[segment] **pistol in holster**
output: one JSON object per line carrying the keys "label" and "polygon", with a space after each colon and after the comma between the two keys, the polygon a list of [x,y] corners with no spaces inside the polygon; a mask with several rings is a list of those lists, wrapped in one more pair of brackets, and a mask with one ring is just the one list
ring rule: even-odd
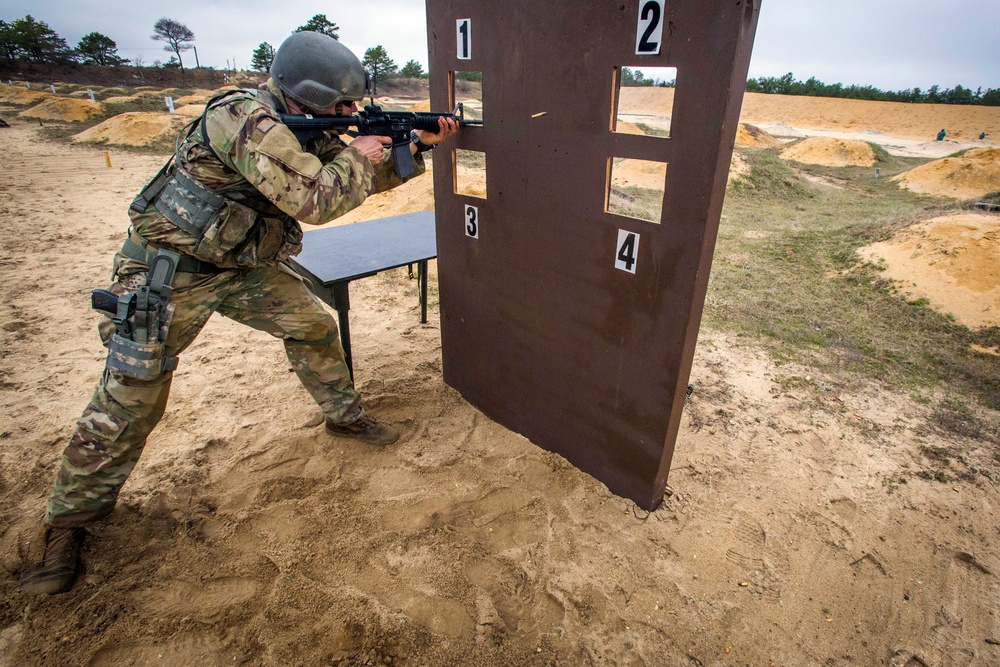
{"label": "pistol in holster", "polygon": [[147,282],[136,291],[118,295],[106,290],[93,290],[91,295],[92,307],[110,315],[116,329],[108,341],[107,368],[129,377],[142,380],[154,380],[164,371],[172,371],[177,367],[178,357],[165,355],[165,340],[170,314],[168,307],[180,254],[160,248],[149,268]]}

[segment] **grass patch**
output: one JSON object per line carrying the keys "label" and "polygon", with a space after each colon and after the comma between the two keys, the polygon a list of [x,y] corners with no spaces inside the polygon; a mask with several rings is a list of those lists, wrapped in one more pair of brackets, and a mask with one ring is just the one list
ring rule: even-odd
{"label": "grass patch", "polygon": [[636,123],[636,125],[645,135],[655,137],[669,138],[670,135],[669,130],[658,127],[654,127],[643,123]]}
{"label": "grass patch", "polygon": [[615,197],[613,212],[618,215],[660,223],[663,194],[661,190],[631,186],[613,186],[611,195]]}
{"label": "grass patch", "polygon": [[750,174],[735,180],[729,189],[731,193],[747,201],[769,201],[773,199],[798,200],[813,196],[812,191],[786,162],[770,150],[747,150],[744,154],[751,167]]}
{"label": "grass patch", "polygon": [[[766,151],[748,154],[753,170],[745,185],[731,187],[724,207],[706,305],[705,322],[709,327],[759,338],[778,362],[789,361],[815,366],[828,372],[854,374],[880,380],[887,386],[921,393],[926,389],[945,386],[974,398],[991,409],[1000,411],[1000,363],[969,351],[972,343],[987,347],[1000,344],[1000,327],[973,332],[925,306],[920,300],[907,301],[881,273],[876,265],[860,264],[855,251],[873,242],[885,239],[901,229],[954,206],[901,190],[885,178],[873,179],[870,170],[820,168],[822,175],[844,181],[847,187],[823,187],[805,183],[774,155]],[[905,167],[906,158],[894,158],[898,167]],[[960,424],[953,421],[951,432]]]}
{"label": "grass patch", "polygon": [[124,102],[108,103],[104,103],[104,110],[100,117],[99,122],[124,113],[141,112],[150,112],[159,113],[166,112],[167,108],[162,99],[142,97],[132,100]]}

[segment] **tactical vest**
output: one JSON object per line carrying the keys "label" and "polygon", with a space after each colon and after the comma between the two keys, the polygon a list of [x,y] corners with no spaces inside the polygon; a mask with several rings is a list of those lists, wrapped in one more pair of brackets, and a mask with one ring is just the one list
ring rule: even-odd
{"label": "tactical vest", "polygon": [[247,181],[216,190],[206,186],[181,165],[181,148],[200,125],[202,137],[200,144],[219,160],[210,144],[207,129],[208,111],[241,95],[251,97],[275,109],[278,101],[265,90],[237,90],[224,93],[209,100],[204,113],[183,130],[184,138],[178,140],[174,156],[132,201],[131,209],[143,214],[153,207],[169,221],[195,238],[197,242],[188,252],[198,259],[223,267],[253,267],[281,261],[301,251],[303,234],[299,223],[276,206]]}

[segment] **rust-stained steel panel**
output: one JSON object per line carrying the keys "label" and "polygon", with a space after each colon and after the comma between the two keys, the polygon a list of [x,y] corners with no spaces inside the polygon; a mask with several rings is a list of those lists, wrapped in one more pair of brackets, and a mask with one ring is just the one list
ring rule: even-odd
{"label": "rust-stained steel panel", "polygon": [[[485,128],[465,128],[453,146],[486,153],[487,199],[455,194],[455,168],[444,146],[434,153],[434,169],[444,380],[487,415],[601,480],[613,491],[650,510],[661,502],[678,429],[705,295],[758,14],[759,0],[706,0],[587,2],[576,0],[427,0],[432,109],[446,109],[453,104],[449,72],[482,71]],[[670,139],[612,133],[615,67],[677,67]],[[609,157],[668,162],[660,224],[605,212]],[[662,6],[662,45],[657,55],[636,55],[640,9],[648,19],[657,11],[648,4]],[[615,267],[620,234],[639,234],[633,273]],[[466,234],[466,205],[478,206],[478,239]],[[465,46],[470,59],[458,58]],[[470,20],[462,33],[460,19]]]}

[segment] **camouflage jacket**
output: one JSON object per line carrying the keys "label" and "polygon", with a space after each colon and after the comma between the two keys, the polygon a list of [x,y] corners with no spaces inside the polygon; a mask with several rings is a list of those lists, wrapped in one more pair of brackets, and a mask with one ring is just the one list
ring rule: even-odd
{"label": "camouflage jacket", "polygon": [[[278,113],[286,113],[280,89],[271,80],[260,86],[259,97],[238,90],[216,100],[206,112],[205,120],[198,119],[178,136],[178,148],[171,162],[177,161],[202,184],[225,196],[231,193],[258,200],[282,217],[286,215],[298,222],[319,225],[335,219],[360,205],[370,194],[391,189],[404,181],[394,174],[391,151],[387,151],[379,164],[374,167],[361,151],[350,147],[339,136],[328,133],[303,145],[279,119]],[[129,211],[133,229],[148,242],[190,255],[198,241],[196,237],[172,223],[151,205],[145,212]],[[426,171],[424,161],[419,153],[413,157],[416,176]],[[119,256],[118,274],[128,274],[132,261]],[[207,147],[203,130],[207,129]]]}

